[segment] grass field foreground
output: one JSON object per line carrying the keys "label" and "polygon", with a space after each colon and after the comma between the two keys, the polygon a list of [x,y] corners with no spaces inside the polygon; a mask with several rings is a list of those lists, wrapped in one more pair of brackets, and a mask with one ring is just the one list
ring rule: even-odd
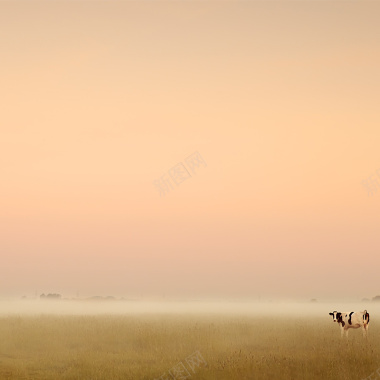
{"label": "grass field foreground", "polygon": [[[328,316],[309,317],[295,316],[291,317],[224,315],[210,313],[190,315],[172,314],[131,315],[12,315],[0,317],[0,379],[19,380],[23,379],[86,380],[126,380],[130,379],[153,380],[167,375],[176,368],[186,367],[182,375],[177,371],[176,377],[203,380],[220,379],[355,379],[359,380],[368,377],[380,367],[380,329],[372,320],[368,342],[363,339],[360,330],[350,331],[348,340],[341,340],[338,326],[332,322]],[[197,351],[207,364],[200,362],[195,366],[189,366],[187,359]]]}

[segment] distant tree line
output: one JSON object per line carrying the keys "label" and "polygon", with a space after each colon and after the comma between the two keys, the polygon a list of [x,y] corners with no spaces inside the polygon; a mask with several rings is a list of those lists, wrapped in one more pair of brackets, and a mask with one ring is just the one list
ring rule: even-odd
{"label": "distant tree line", "polygon": [[380,302],[380,295],[376,295],[378,296],[373,297],[371,301],[369,298],[364,298],[363,297],[362,302],[366,302],[367,303],[372,301],[373,302]]}
{"label": "distant tree line", "polygon": [[62,296],[59,294],[54,293],[50,293],[46,295],[45,294],[41,294],[40,297],[42,299],[61,299]]}

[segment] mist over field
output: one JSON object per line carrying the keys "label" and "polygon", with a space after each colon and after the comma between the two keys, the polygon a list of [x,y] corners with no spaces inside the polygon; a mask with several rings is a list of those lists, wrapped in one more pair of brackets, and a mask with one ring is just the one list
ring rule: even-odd
{"label": "mist over field", "polygon": [[380,317],[380,302],[345,302],[339,301],[322,303],[318,302],[280,302],[266,302],[230,300],[214,300],[194,301],[188,300],[174,301],[112,300],[95,300],[91,299],[79,300],[42,300],[38,299],[24,300],[12,299],[4,300],[0,301],[0,315],[55,315],[119,315],[123,316],[145,314],[166,314],[201,315],[205,314],[226,315],[245,315],[255,317],[293,317],[318,318],[325,317],[327,323],[331,322],[331,317],[327,314],[335,310],[350,311],[368,310],[375,320]]}

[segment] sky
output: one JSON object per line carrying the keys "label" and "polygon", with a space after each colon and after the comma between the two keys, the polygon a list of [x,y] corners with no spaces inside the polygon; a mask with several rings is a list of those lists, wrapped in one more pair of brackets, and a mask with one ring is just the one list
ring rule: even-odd
{"label": "sky", "polygon": [[45,2],[1,1],[0,6],[0,172],[0,296],[34,296],[43,293],[59,293],[65,296],[185,297],[190,299],[213,298],[291,299],[370,298],[380,293],[380,122],[380,46],[379,1],[67,1]]}

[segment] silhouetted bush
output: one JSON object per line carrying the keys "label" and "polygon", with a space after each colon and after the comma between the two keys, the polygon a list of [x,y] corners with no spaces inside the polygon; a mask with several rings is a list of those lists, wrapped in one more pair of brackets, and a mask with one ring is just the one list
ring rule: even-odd
{"label": "silhouetted bush", "polygon": [[62,296],[59,294],[54,293],[50,293],[46,295],[45,294],[41,294],[40,297],[42,299],[61,299]]}

